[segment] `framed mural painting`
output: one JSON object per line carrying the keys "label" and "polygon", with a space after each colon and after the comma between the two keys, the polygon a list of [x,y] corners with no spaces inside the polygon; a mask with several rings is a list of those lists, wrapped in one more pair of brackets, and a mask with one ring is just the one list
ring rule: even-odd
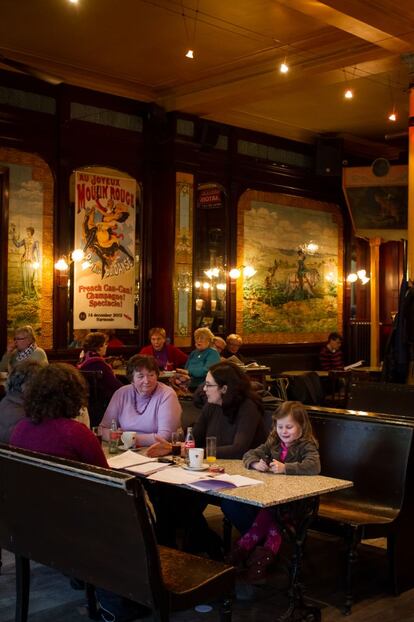
{"label": "framed mural painting", "polygon": [[334,204],[277,193],[270,193],[248,190],[241,196],[238,206],[237,244],[238,266],[253,266],[256,272],[251,278],[239,278],[237,285],[236,314],[236,329],[247,343],[273,343],[280,344],[324,341],[330,331],[341,330],[343,310],[343,223],[339,208]]}

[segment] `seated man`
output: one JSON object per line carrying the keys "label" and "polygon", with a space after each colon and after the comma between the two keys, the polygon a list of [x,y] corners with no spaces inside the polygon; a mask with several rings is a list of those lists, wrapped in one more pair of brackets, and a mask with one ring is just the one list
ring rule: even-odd
{"label": "seated man", "polygon": [[219,352],[220,356],[221,354],[226,347],[226,343],[225,340],[218,336],[215,336],[213,340],[213,348],[217,350]]}
{"label": "seated man", "polygon": [[327,371],[334,370],[343,370],[344,368],[343,356],[341,351],[342,339],[341,335],[336,332],[329,333],[327,344],[320,350],[319,358],[321,370]]}
{"label": "seated man", "polygon": [[241,364],[245,364],[248,361],[244,358],[239,351],[243,343],[241,336],[237,334],[229,334],[226,339],[226,348],[221,352],[221,356],[224,358],[236,357],[235,358],[239,359]]}

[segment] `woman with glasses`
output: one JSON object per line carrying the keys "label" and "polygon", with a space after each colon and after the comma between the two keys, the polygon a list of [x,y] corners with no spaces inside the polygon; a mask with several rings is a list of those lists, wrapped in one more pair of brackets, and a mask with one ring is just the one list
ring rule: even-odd
{"label": "woman with glasses", "polygon": [[[220,362],[209,368],[204,385],[207,401],[203,408],[199,419],[193,427],[196,447],[205,447],[207,436],[216,436],[216,455],[218,459],[230,459],[241,458],[247,450],[255,447],[257,442],[263,443],[266,437],[263,421],[260,398],[252,389],[248,376],[237,365],[227,362]],[[202,495],[196,495],[186,490],[174,491],[174,500],[168,488],[152,500],[157,518],[157,532],[160,543],[174,547],[177,526],[185,529],[184,547],[187,551],[195,553],[205,552],[214,559],[220,559],[224,556],[221,538],[210,529],[203,513],[208,503]],[[171,443],[158,438],[156,443],[149,448],[148,455],[155,456],[171,453]]]}
{"label": "woman with glasses", "polygon": [[[234,459],[241,458],[248,449],[256,446],[256,442],[263,443],[266,437],[263,421],[261,400],[258,394],[253,390],[247,374],[236,365],[230,362],[224,361],[211,366],[207,374],[203,388],[207,400],[202,409],[201,415],[193,427],[196,446],[205,447],[207,436],[216,436],[217,454],[217,459]],[[171,443],[163,439],[157,439],[156,443],[149,448],[147,453],[151,456],[159,456],[171,453]]]}
{"label": "woman with glasses", "polygon": [[181,408],[175,391],[170,387],[158,381],[159,373],[159,368],[154,357],[137,354],[130,359],[127,364],[127,374],[130,384],[119,389],[115,392],[104,415],[101,424],[103,428],[103,437],[108,438],[111,425],[114,419],[120,429],[137,432],[137,446],[149,446],[155,443],[158,438],[162,440],[171,438],[171,434],[177,430],[180,425]]}
{"label": "woman with glasses", "polygon": [[14,338],[8,343],[7,350],[0,362],[0,371],[10,371],[18,364],[24,361],[29,360],[38,362],[44,365],[48,365],[48,359],[45,351],[36,344],[36,340],[33,328],[29,325],[15,328]]}

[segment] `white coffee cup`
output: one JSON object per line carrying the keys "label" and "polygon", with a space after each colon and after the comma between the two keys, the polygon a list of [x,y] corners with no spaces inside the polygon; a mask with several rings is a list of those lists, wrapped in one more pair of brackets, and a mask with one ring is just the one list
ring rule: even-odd
{"label": "white coffee cup", "polygon": [[134,431],[124,431],[121,436],[121,439],[123,444],[125,448],[128,448],[135,447],[136,443],[137,433]]}
{"label": "white coffee cup", "polygon": [[202,448],[189,448],[188,452],[189,458],[189,466],[192,468],[199,468],[203,466],[204,453],[204,449]]}

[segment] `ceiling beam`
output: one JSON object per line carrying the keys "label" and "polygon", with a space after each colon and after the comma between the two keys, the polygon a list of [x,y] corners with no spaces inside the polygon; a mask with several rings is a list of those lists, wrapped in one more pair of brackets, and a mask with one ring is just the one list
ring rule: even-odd
{"label": "ceiling beam", "polygon": [[347,45],[344,44],[341,50],[336,49],[332,53],[332,48],[321,50],[313,50],[313,55],[306,60],[299,54],[288,59],[292,69],[288,75],[282,75],[276,70],[277,65],[275,61],[262,64],[250,69],[248,74],[244,76],[230,72],[220,76],[212,81],[207,80],[192,84],[180,89],[172,89],[170,93],[158,97],[156,101],[169,111],[180,110],[202,116],[206,116],[227,108],[233,109],[235,101],[238,105],[253,102],[260,98],[267,98],[281,91],[287,91],[297,84],[311,80],[316,81],[319,75],[335,70],[339,70],[343,80],[343,69],[349,66],[354,67],[362,63],[371,62],[377,63],[390,58],[386,50],[380,50],[368,44],[353,45],[348,41]]}
{"label": "ceiling beam", "polygon": [[413,38],[412,29],[402,20],[396,24],[395,11],[393,28],[398,33],[407,33],[405,34],[393,34],[389,21],[383,24],[384,30],[373,25],[377,20],[382,21],[379,17],[381,13],[380,6],[376,11],[370,10],[365,1],[353,0],[322,1],[314,0],[278,0],[278,3],[300,12],[331,26],[351,34],[356,37],[395,53],[403,53],[413,50]]}

